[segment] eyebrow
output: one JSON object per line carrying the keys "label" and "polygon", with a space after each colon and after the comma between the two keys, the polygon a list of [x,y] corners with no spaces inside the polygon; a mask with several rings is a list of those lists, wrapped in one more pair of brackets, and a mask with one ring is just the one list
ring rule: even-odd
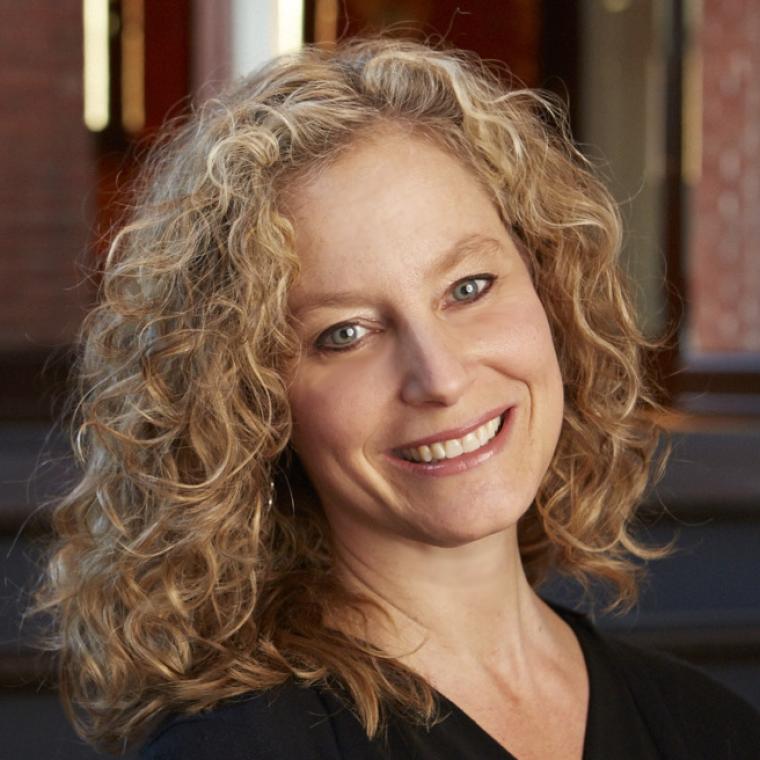
{"label": "eyebrow", "polygon": [[[446,273],[463,261],[474,256],[503,250],[503,244],[494,238],[475,233],[464,236],[455,243],[438,258],[428,275],[435,277]],[[364,300],[360,293],[353,291],[333,291],[326,294],[310,294],[304,300],[294,311],[295,316],[320,308],[324,308],[357,305]]]}

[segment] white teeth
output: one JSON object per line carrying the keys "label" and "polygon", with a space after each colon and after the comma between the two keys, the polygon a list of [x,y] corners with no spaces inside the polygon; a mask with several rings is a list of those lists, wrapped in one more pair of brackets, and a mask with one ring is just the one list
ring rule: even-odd
{"label": "white teeth", "polygon": [[468,433],[462,440],[462,446],[465,453],[473,451],[479,448],[482,444],[477,435],[473,433]]}
{"label": "white teeth", "polygon": [[444,459],[451,459],[476,450],[484,445],[495,436],[502,417],[496,417],[460,439],[452,439],[418,447],[405,449],[401,451],[402,456],[407,460],[419,462],[429,462]]}
{"label": "white teeth", "polygon": [[446,451],[444,447],[441,443],[435,443],[430,446],[433,459],[441,459],[446,458]]}
{"label": "white teeth", "polygon": [[464,453],[464,449],[462,443],[459,439],[454,439],[445,442],[444,446],[446,453],[446,458],[450,459],[459,456]]}

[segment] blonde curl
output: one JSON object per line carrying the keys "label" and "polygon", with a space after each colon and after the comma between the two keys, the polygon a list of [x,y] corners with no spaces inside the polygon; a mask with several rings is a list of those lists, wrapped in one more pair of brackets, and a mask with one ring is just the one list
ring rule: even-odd
{"label": "blonde curl", "polygon": [[[288,291],[298,272],[292,229],[283,202],[287,189],[331,161],[362,136],[389,124],[411,129],[435,141],[470,166],[491,194],[505,224],[523,248],[551,325],[564,379],[566,412],[558,448],[539,491],[518,529],[527,576],[537,586],[550,570],[609,581],[622,608],[636,599],[638,559],[659,555],[632,536],[633,511],[649,480],[658,433],[650,412],[658,408],[642,371],[642,351],[651,346],[638,330],[619,270],[620,223],[616,205],[567,137],[561,110],[546,94],[507,87],[499,73],[471,54],[398,39],[366,38],[341,44],[333,51],[310,47],[272,62],[167,131],[145,164],[130,217],[113,239],[104,270],[99,304],[82,324],[73,446],[82,476],[54,511],[56,542],[36,607],[53,618],[49,647],[58,653],[62,693],[81,735],[98,746],[118,752],[169,712],[196,712],[249,690],[267,688],[291,677],[334,684],[348,693],[370,737],[379,732],[386,706],[429,721],[437,707],[431,687],[392,657],[324,623],[335,610],[363,610],[362,599],[343,589],[334,572],[330,539],[316,496],[287,446],[292,428],[283,371],[299,350],[287,309]],[[270,481],[275,481],[277,500],[270,504]]]}

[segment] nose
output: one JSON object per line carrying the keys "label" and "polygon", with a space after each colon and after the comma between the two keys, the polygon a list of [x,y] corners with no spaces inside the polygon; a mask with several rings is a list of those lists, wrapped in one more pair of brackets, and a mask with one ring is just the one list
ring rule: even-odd
{"label": "nose", "polygon": [[401,366],[403,373],[401,392],[402,399],[408,404],[417,405],[425,404],[451,406],[462,397],[472,381],[472,376],[468,366],[468,351],[466,346],[442,324],[432,322],[424,326],[417,325],[404,331],[401,335]]}

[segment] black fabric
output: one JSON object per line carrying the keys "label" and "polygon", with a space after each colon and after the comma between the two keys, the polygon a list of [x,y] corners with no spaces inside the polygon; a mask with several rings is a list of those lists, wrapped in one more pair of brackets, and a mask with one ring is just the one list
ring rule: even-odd
{"label": "black fabric", "polygon": [[[390,720],[386,736],[370,742],[356,716],[328,689],[301,686],[293,680],[277,688],[230,701],[198,716],[176,716],[164,721],[140,753],[141,760],[441,760],[463,758],[482,760],[514,760],[513,756],[452,702],[440,695],[444,720],[429,730],[396,717]],[[583,758],[589,760],[756,760],[760,757],[760,714],[749,704],[696,669],[666,655],[639,649],[599,634],[582,615],[555,607],[576,633],[586,661],[591,686]]]}

